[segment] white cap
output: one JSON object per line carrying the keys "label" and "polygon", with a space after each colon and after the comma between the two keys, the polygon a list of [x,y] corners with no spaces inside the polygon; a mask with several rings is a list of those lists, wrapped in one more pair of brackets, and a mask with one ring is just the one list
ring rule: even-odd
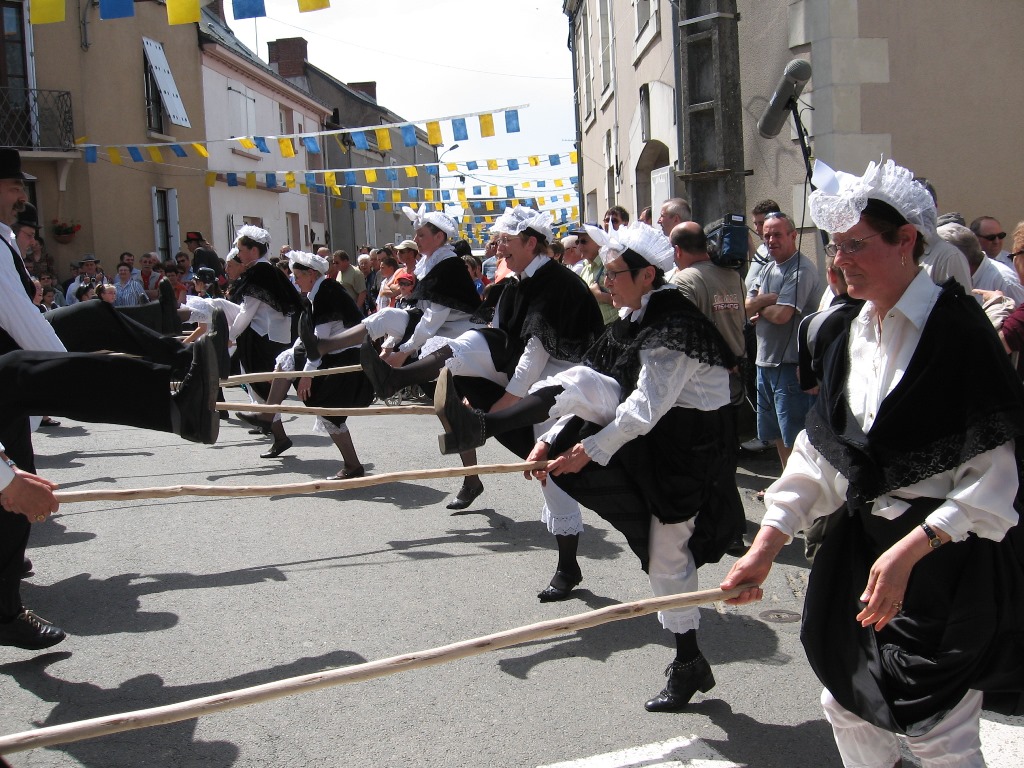
{"label": "white cap", "polygon": [[870,198],[879,200],[893,207],[930,242],[935,241],[937,212],[932,197],[923,185],[913,180],[913,172],[897,165],[891,159],[881,164],[869,163],[863,176],[857,177],[851,174],[834,170],[818,159],[815,164],[812,182],[817,188],[808,198],[811,217],[819,228],[831,233],[846,232],[858,222]]}
{"label": "white cap", "polygon": [[[670,241],[660,228],[655,228],[636,219],[628,225],[611,231],[605,235],[600,254],[605,263],[617,257],[627,249],[635,253],[653,266],[668,272],[674,265],[674,251]],[[586,228],[588,233],[595,242],[600,242],[591,231],[589,224]]]}
{"label": "white cap", "polygon": [[289,251],[286,256],[291,264],[300,266],[317,271],[322,275],[326,274],[329,270],[329,262],[324,258],[309,252],[295,251]]}
{"label": "white cap", "polygon": [[428,211],[425,204],[422,204],[417,212],[407,206],[403,206],[402,211],[417,229],[428,223],[443,231],[450,239],[458,233],[458,222],[452,217],[439,211],[433,210]]}
{"label": "white cap", "polygon": [[264,245],[269,246],[271,239],[270,233],[265,229],[251,225],[244,225],[238,231],[236,237],[235,244],[236,246],[241,238],[248,238]]}
{"label": "white cap", "polygon": [[513,208],[506,208],[502,215],[498,217],[490,231],[494,233],[518,235],[528,229],[533,231],[547,242],[550,242],[553,236],[552,228],[553,218],[549,212],[542,212],[523,206],[517,206]]}

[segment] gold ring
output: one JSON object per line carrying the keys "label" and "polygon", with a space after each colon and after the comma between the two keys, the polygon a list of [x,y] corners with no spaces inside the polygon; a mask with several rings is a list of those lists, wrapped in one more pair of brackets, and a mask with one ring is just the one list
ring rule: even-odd
{"label": "gold ring", "polygon": [[37,515],[35,519],[36,522],[41,522],[45,521],[46,517],[45,515]]}
{"label": "gold ring", "polygon": [[895,601],[893,604],[893,608],[896,613],[900,613],[903,608],[903,601]]}

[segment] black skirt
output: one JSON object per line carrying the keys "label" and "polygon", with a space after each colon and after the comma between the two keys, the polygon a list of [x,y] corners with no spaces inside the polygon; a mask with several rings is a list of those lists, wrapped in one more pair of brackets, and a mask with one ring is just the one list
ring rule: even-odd
{"label": "black skirt", "polygon": [[[309,398],[305,401],[305,405],[313,407],[342,408],[361,408],[369,406],[375,395],[370,382],[363,370],[352,372],[312,378]],[[360,365],[360,351],[357,347],[336,353],[325,355],[321,361],[321,369],[355,365]],[[324,419],[337,426],[345,423],[347,416],[325,416]]]}
{"label": "black skirt", "polygon": [[[258,334],[251,327],[245,329],[237,338],[237,349],[235,358],[248,374],[274,371],[278,355],[291,345],[275,342],[266,337]],[[265,401],[270,391],[270,382],[256,382],[247,385]]]}
{"label": "black skirt", "polygon": [[1000,543],[970,535],[965,541],[946,544],[924,556],[912,569],[901,612],[882,631],[861,627],[855,617],[864,604],[859,601],[871,567],[880,554],[922,522],[941,501],[916,499],[911,509],[893,521],[865,512],[850,516],[844,508],[836,513],[837,520],[815,556],[805,602],[801,638],[811,665],[820,681],[843,707],[876,726],[892,732],[916,736],[929,732],[971,689],[1005,693],[1024,690],[1024,532],[1017,524]]}

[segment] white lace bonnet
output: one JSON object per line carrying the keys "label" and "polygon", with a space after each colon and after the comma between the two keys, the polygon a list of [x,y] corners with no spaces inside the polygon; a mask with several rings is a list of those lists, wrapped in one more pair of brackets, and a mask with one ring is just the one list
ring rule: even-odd
{"label": "white lace bonnet", "polygon": [[819,228],[831,233],[847,231],[859,221],[869,199],[880,200],[892,206],[931,243],[936,237],[936,211],[933,199],[924,186],[913,180],[913,173],[907,169],[897,165],[891,159],[881,164],[870,162],[863,176],[857,177],[851,174],[834,170],[820,160],[816,160],[812,180],[817,189],[810,194],[808,201],[812,219]]}
{"label": "white lace bonnet", "polygon": [[326,274],[329,270],[329,264],[327,259],[309,252],[295,251],[289,251],[286,256],[291,264],[297,264],[303,267],[316,271],[322,275]]}
{"label": "white lace bonnet", "polygon": [[428,211],[425,204],[422,204],[417,212],[410,207],[404,205],[401,210],[417,229],[428,223],[443,231],[450,239],[458,233],[458,224],[455,218],[439,211],[433,210]]}
{"label": "white lace bonnet", "polygon": [[265,229],[251,225],[244,225],[237,232],[235,243],[236,246],[242,238],[248,238],[264,245],[269,246],[271,239],[270,233]]}
{"label": "white lace bonnet", "polygon": [[668,237],[666,237],[660,228],[655,228],[636,219],[628,225],[606,233],[599,228],[589,225],[585,225],[588,236],[601,245],[600,255],[605,263],[617,257],[626,249],[631,250],[652,265],[667,272],[674,266],[674,251]]}
{"label": "white lace bonnet", "polygon": [[490,231],[499,234],[518,235],[528,229],[532,230],[543,238],[546,242],[550,242],[553,236],[552,226],[553,218],[549,212],[542,212],[523,206],[517,206],[513,208],[506,208],[502,215],[498,217]]}

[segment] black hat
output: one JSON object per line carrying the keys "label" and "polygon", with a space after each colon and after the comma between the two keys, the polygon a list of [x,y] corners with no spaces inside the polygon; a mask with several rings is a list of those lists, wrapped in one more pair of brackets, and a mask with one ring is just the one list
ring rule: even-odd
{"label": "black hat", "polygon": [[214,270],[208,267],[200,267],[194,274],[196,279],[208,284],[211,283],[216,282],[216,274]]}
{"label": "black hat", "polygon": [[193,241],[202,242],[206,241],[203,234],[199,231],[186,231],[185,242]]}
{"label": "black hat", "polygon": [[35,181],[36,177],[23,172],[21,168],[21,160],[19,150],[9,147],[0,147],[0,179],[18,179],[31,181]]}
{"label": "black hat", "polygon": [[585,228],[586,226],[590,226],[601,229],[600,225],[595,222],[591,222],[593,223],[582,224],[569,230],[567,234],[570,235],[586,235],[588,234]]}
{"label": "black hat", "polygon": [[38,213],[36,207],[30,203],[26,203],[23,210],[18,212],[15,227],[22,226],[32,227],[39,230]]}
{"label": "black hat", "polygon": [[87,262],[92,262],[99,263],[99,259],[92,254],[87,254],[81,258],[78,263],[80,266]]}

